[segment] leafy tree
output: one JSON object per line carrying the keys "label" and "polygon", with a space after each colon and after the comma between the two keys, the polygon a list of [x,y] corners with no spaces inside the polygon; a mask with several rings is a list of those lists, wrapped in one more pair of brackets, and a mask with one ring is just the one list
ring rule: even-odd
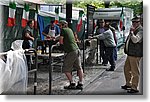
{"label": "leafy tree", "polygon": [[116,0],[118,1],[113,1],[111,2],[111,6],[123,7],[127,7],[133,9],[134,13],[134,15],[139,15],[143,13],[143,1],[141,0]]}
{"label": "leafy tree", "polygon": [[89,4],[98,8],[104,8],[104,1],[102,0],[85,0],[87,1],[83,0],[85,1],[81,0],[78,0],[73,2],[73,6],[82,8],[86,9],[86,5]]}
{"label": "leafy tree", "polygon": [[[96,7],[97,8],[105,8],[105,3],[110,1],[110,7],[115,6],[120,7],[124,6],[122,7],[128,7],[134,10],[134,15],[138,15],[143,13],[143,0],[69,0],[73,2],[73,7],[77,7],[82,8],[86,11],[87,8],[86,7],[87,4],[89,4]],[[46,3],[53,4],[61,4],[65,5],[66,4],[66,0],[42,0],[46,2]]]}
{"label": "leafy tree", "polygon": [[127,7],[133,9],[134,13],[134,15],[138,15],[143,13],[143,3],[142,2],[144,1],[140,0],[75,0],[77,1],[73,2],[73,6],[76,7],[84,8],[85,12],[86,10],[86,5],[89,4],[96,7],[97,8],[105,8],[105,4],[106,2],[110,2],[110,7],[115,6],[120,7],[124,6],[122,7]]}
{"label": "leafy tree", "polygon": [[41,0],[49,4],[65,4],[66,2],[66,0]]}

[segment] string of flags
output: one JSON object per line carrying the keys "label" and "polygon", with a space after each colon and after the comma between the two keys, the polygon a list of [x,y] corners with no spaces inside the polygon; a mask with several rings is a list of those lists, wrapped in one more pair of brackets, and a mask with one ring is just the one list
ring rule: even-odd
{"label": "string of flags", "polygon": [[84,11],[80,10],[82,11],[79,11],[79,16],[77,26],[76,30],[77,28],[77,32],[80,32],[81,31],[82,23],[82,18],[84,14]]}
{"label": "string of flags", "polygon": [[[9,5],[9,15],[7,21],[7,25],[8,27],[12,27],[16,25],[16,17],[15,19],[16,11],[16,3],[14,2],[10,2]],[[22,16],[21,25],[23,28],[26,27],[27,23],[29,19],[29,13],[30,7],[29,9],[29,4],[26,4],[25,2]],[[35,29],[37,29],[37,18],[38,10],[35,11],[35,17],[34,15],[35,19],[34,17],[35,23]]]}
{"label": "string of flags", "polygon": [[23,28],[26,27],[28,19],[29,19],[29,4],[25,4],[24,6],[22,19],[22,26]]}
{"label": "string of flags", "polygon": [[[15,19],[16,11],[16,3],[14,2],[10,2],[9,5],[9,16],[7,21],[7,25],[8,27],[12,27],[16,25],[16,17]],[[29,19],[29,13],[30,9],[29,4],[25,3],[24,6],[22,17],[21,21],[21,25],[23,28],[26,27],[27,23]],[[80,10],[82,11],[79,11],[79,16],[77,25],[76,30],[77,28],[77,32],[80,32],[82,27],[82,21],[83,23],[82,18],[84,14],[84,11]],[[56,25],[59,21],[59,7],[56,7],[55,10],[55,23]],[[36,9],[34,18],[35,22],[35,29],[37,29],[37,20],[38,10]]]}
{"label": "string of flags", "polygon": [[55,18],[55,24],[57,24],[59,20],[59,7],[56,7],[55,10],[55,15],[56,13]]}
{"label": "string of flags", "polygon": [[120,16],[119,25],[121,32],[123,29],[123,20],[124,18],[123,7],[122,8]]}
{"label": "string of flags", "polygon": [[10,27],[15,26],[16,22],[15,24],[15,18],[16,6],[15,2],[10,2],[9,5],[9,15],[7,23],[7,27],[8,26]]}

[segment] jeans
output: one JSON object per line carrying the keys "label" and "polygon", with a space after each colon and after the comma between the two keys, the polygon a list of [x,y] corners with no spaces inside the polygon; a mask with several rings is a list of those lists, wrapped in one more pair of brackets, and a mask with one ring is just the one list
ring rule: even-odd
{"label": "jeans", "polygon": [[115,61],[117,60],[117,49],[118,51],[117,47],[115,47],[113,52],[113,56]]}

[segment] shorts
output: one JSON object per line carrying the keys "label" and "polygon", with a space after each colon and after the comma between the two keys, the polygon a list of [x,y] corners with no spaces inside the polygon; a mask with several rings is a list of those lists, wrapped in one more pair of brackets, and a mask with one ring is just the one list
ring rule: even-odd
{"label": "shorts", "polygon": [[65,55],[63,67],[63,72],[72,72],[73,68],[75,68],[77,70],[81,70],[82,69],[81,62],[81,54],[79,49],[76,50],[71,52],[70,52]]}

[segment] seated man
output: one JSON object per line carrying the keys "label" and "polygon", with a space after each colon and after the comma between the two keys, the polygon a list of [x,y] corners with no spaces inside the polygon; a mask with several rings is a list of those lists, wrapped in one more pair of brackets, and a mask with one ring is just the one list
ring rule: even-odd
{"label": "seated man", "polygon": [[[34,39],[33,35],[34,29],[34,20],[29,20],[27,23],[27,25],[24,29],[22,33],[22,37],[23,41],[22,48],[24,49],[28,49],[33,48],[33,43]],[[29,64],[30,66],[32,62],[30,61],[32,61],[32,57],[30,55],[26,55],[28,67],[29,67]]]}
{"label": "seated man", "polygon": [[29,20],[27,23],[27,25],[24,29],[22,33],[22,38],[24,41],[23,42],[23,46],[22,44],[23,49],[28,49],[33,47],[33,43],[34,39],[33,35],[34,27],[34,20]]}

